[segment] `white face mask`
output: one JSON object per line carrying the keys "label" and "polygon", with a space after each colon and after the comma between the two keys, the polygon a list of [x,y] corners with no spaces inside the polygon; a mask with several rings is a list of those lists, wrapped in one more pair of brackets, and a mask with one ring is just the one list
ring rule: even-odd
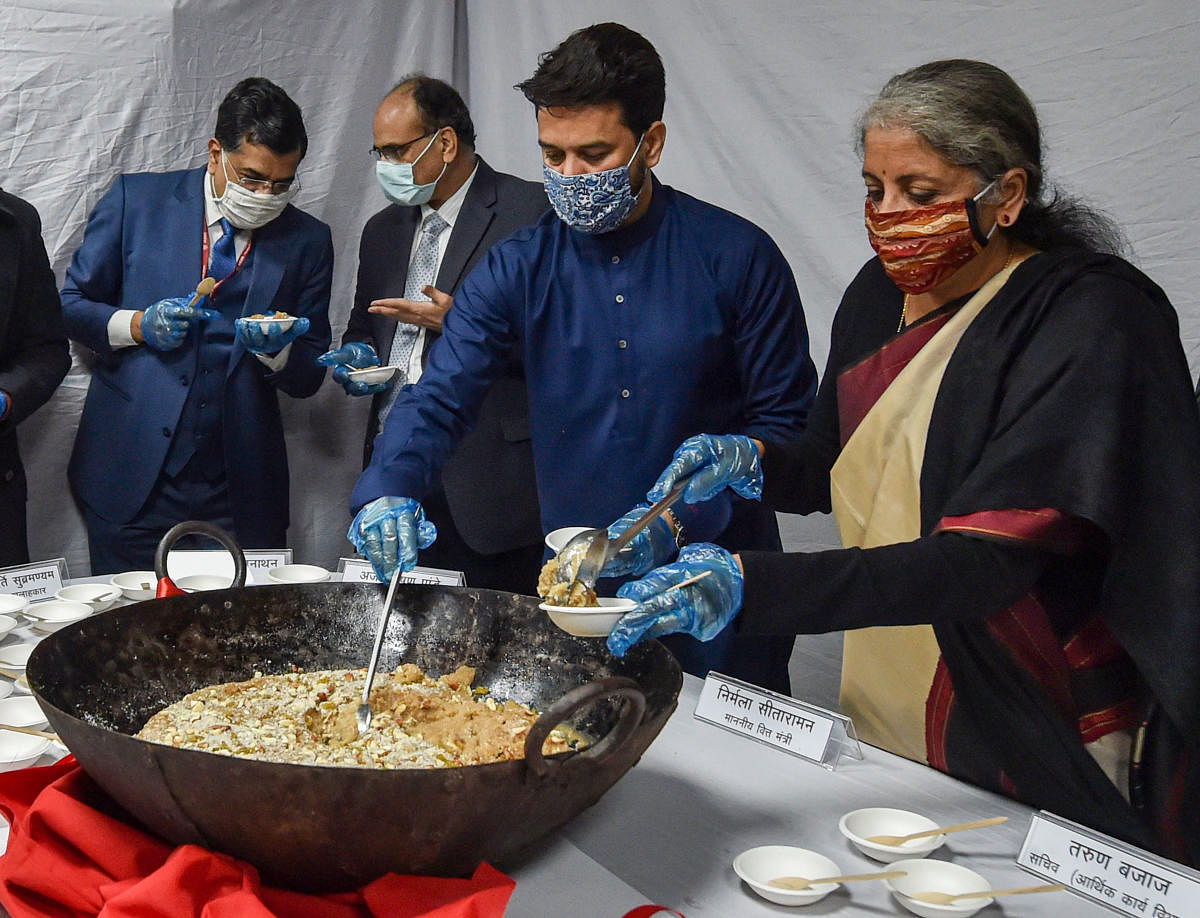
{"label": "white face mask", "polygon": [[239,229],[252,230],[264,226],[277,217],[296,195],[299,187],[295,184],[285,192],[277,194],[259,194],[249,191],[230,178],[225,153],[222,149],[222,167],[226,180],[226,186],[223,195],[216,197],[214,184],[214,198],[221,212],[233,226]]}

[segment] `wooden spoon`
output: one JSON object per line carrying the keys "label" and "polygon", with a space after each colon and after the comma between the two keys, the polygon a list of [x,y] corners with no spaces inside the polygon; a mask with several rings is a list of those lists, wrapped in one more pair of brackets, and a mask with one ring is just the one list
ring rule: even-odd
{"label": "wooden spoon", "polygon": [[1066,888],[1066,884],[1058,883],[1030,887],[990,890],[952,894],[931,891],[911,893],[900,893],[910,899],[930,904],[947,905],[952,904],[959,899],[985,897],[994,898],[1002,896],[1038,893],[1060,891]]}
{"label": "wooden spoon", "polygon": [[56,742],[62,742],[57,734],[36,729],[5,724],[0,723],[0,730],[4,730],[31,735],[47,739]]}
{"label": "wooden spoon", "polygon": [[1008,817],[1000,816],[912,833],[900,836],[883,834],[866,837],[866,841],[880,845],[897,846],[911,840],[996,825],[1007,821]]}
{"label": "wooden spoon", "polygon": [[907,871],[893,871],[848,875],[844,875],[812,879],[796,876],[779,877],[771,880],[765,885],[788,890],[803,890],[815,885],[893,878],[907,876]]}

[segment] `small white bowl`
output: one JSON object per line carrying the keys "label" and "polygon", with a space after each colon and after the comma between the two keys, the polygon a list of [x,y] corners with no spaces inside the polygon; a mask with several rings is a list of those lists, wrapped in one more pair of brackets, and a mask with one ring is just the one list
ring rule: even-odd
{"label": "small white bowl", "polygon": [[77,602],[60,599],[53,599],[47,601],[31,604],[26,611],[26,617],[30,619],[34,630],[50,633],[92,615],[92,607],[82,602]]}
{"label": "small white bowl", "polygon": [[121,589],[111,584],[89,583],[82,583],[64,586],[55,593],[56,598],[70,602],[83,603],[91,607],[93,612],[103,611],[111,607],[122,595]]}
{"label": "small white bowl", "polygon": [[0,730],[0,771],[9,771],[30,767],[50,748],[51,742],[45,738],[8,731]]}
{"label": "small white bowl", "polygon": [[320,566],[304,564],[287,564],[268,569],[267,576],[272,582],[293,584],[298,583],[313,583],[329,581],[331,572]]}
{"label": "small white bowl", "polygon": [[562,527],[554,530],[544,536],[544,541],[546,545],[554,554],[558,554],[573,537],[594,527],[576,526]]}
{"label": "small white bowl", "polygon": [[9,645],[0,648],[0,667],[16,671],[23,671],[27,664],[29,656],[37,645],[33,642]]}
{"label": "small white bowl", "polygon": [[0,614],[0,638],[2,638],[19,625],[18,620],[11,615],[4,614]]}
{"label": "small white bowl", "polygon": [[386,366],[377,366],[348,370],[348,377],[353,381],[372,385],[386,382],[392,379],[401,368],[397,366],[390,365]]}
{"label": "small white bowl", "polygon": [[923,815],[903,810],[880,807],[870,807],[849,812],[842,816],[838,825],[840,831],[864,855],[878,861],[889,863],[908,858],[923,856],[942,846],[946,835],[937,835],[909,841],[899,845],[886,845],[867,841],[867,837],[879,835],[903,835],[937,828],[938,824]]}
{"label": "small white bowl", "polygon": [[192,574],[174,580],[175,585],[186,592],[191,592],[226,589],[232,586],[232,579],[225,576],[210,574]]}
{"label": "small white bowl", "polygon": [[0,594],[0,614],[14,617],[22,614],[29,604],[25,597],[12,594]]}
{"label": "small white bowl", "polygon": [[20,727],[41,727],[47,725],[47,720],[36,699],[31,695],[19,695],[0,699],[0,723]]}
{"label": "small white bowl", "polygon": [[884,880],[895,899],[906,909],[923,918],[967,918],[993,902],[993,898],[989,896],[974,897],[943,905],[920,902],[909,897],[906,893],[927,892],[939,892],[953,894],[991,890],[992,886],[983,876],[963,866],[946,861],[930,859],[898,860],[891,865],[894,869],[906,871],[906,876]]}
{"label": "small white bowl", "polygon": [[271,317],[259,318],[255,318],[251,316],[246,317],[248,321],[256,323],[264,334],[268,334],[273,329],[283,332],[287,331],[294,325],[296,317],[289,315],[281,318]]}
{"label": "small white bowl", "polygon": [[138,601],[156,598],[157,578],[154,571],[131,571],[117,574],[112,577],[110,582],[119,589],[127,599]]}
{"label": "small white bowl", "polygon": [[788,890],[768,885],[770,880],[782,877],[797,876],[810,879],[840,875],[843,871],[831,860],[822,854],[806,849],[787,846],[764,846],[746,850],[733,860],[733,870],[756,894],[773,903],[789,906],[807,905],[817,902],[839,887],[838,883],[819,884],[803,890]]}
{"label": "small white bowl", "polygon": [[562,630],[579,637],[606,637],[619,619],[638,605],[633,600],[615,597],[598,597],[599,606],[562,606],[552,605],[544,602],[540,604],[540,608],[547,612],[553,622]]}

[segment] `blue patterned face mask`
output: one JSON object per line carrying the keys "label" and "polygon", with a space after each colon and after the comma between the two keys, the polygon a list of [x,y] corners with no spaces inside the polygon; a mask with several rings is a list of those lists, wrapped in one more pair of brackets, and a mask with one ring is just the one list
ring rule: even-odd
{"label": "blue patterned face mask", "polygon": [[573,228],[587,234],[601,234],[618,228],[635,208],[638,197],[632,190],[629,172],[630,166],[637,155],[644,138],[643,134],[628,163],[623,166],[603,171],[566,176],[543,163],[544,184],[547,195],[559,218]]}

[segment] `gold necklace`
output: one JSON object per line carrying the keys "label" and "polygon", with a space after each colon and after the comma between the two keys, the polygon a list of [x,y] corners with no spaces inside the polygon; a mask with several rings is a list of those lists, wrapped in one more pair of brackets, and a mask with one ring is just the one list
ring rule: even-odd
{"label": "gold necklace", "polygon": [[[906,293],[903,298],[902,303],[902,311],[896,333],[897,334],[904,330],[906,324],[907,312],[911,295]],[[1012,264],[1017,255],[1016,249],[1010,247],[1010,251],[1006,260],[997,274],[1007,270]]]}

